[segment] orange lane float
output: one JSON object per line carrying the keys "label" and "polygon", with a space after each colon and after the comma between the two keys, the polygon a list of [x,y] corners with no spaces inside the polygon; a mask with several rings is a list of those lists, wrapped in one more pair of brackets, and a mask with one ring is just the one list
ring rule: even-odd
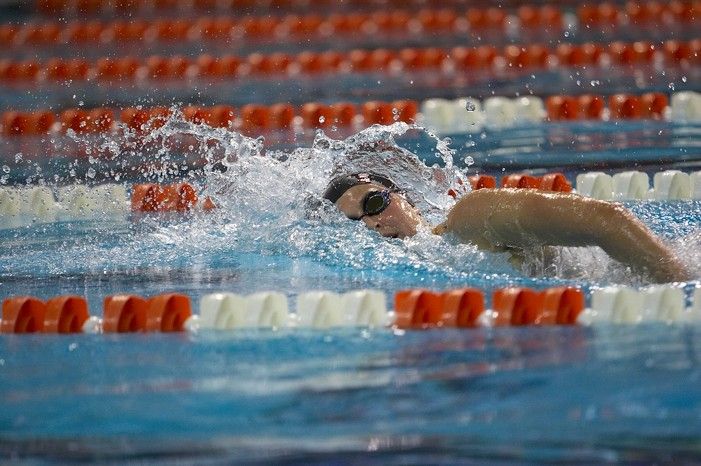
{"label": "orange lane float", "polygon": [[[394,297],[395,313],[395,327],[405,329],[422,329],[438,327],[475,327],[479,325],[481,317],[485,311],[485,301],[482,291],[470,288],[445,291],[441,293],[422,289],[410,289],[397,292]],[[552,325],[571,325],[576,324],[578,316],[584,309],[585,304],[584,293],[579,289],[568,287],[551,288],[539,291],[528,288],[512,287],[495,290],[492,296],[492,306],[495,326]]]}
{"label": "orange lane float", "polygon": [[48,300],[46,303],[46,310],[43,333],[81,333],[84,324],[89,318],[88,304],[85,298],[78,296],[60,296]]}
{"label": "orange lane float", "polygon": [[[196,207],[198,200],[198,196],[194,188],[191,184],[185,182],[166,185],[162,185],[154,183],[139,184],[133,185],[131,200],[131,207],[134,212],[184,212],[192,210]],[[210,209],[212,204],[210,200],[206,207]]]}
{"label": "orange lane float", "polygon": [[443,301],[444,313],[447,317],[445,321],[446,326],[465,328],[477,326],[479,317],[485,312],[485,305],[484,294],[479,290],[472,288],[461,288],[447,291],[443,293]]}
{"label": "orange lane float", "polygon": [[146,327],[148,304],[146,300],[139,296],[131,295],[112,295],[105,298],[103,304],[103,331],[106,333],[125,333],[146,331]]}
{"label": "orange lane float", "polygon": [[8,298],[3,301],[2,310],[2,319],[0,329],[2,333],[35,333],[44,331],[44,324],[46,313],[46,304],[37,298],[26,296]]}
{"label": "orange lane float", "polygon": [[556,288],[549,288],[543,291],[543,305],[547,315],[555,314],[555,323],[561,325],[572,325],[576,324],[578,316],[585,309],[585,298],[582,289],[567,287],[558,287]]}
{"label": "orange lane float", "polygon": [[395,324],[398,328],[411,329],[419,329],[437,327],[476,327],[478,319],[485,309],[484,304],[484,297],[481,291],[470,288],[464,288],[439,293],[421,289],[410,289],[397,292],[394,299],[396,319]]}
{"label": "orange lane float", "polygon": [[527,188],[536,189],[540,188],[540,179],[534,176],[525,174],[513,174],[502,177],[501,186],[505,188]]}
{"label": "orange lane float", "polygon": [[[182,109],[183,119],[196,124],[205,124],[215,128],[235,129],[251,136],[270,130],[290,129],[298,117],[303,127],[314,128],[334,126],[341,127],[378,124],[387,125],[397,122],[415,123],[419,105],[415,100],[397,100],[392,102],[380,101],[370,101],[357,105],[347,102],[328,104],[312,102],[296,108],[286,102],[272,105],[246,104],[237,111],[230,105],[200,106],[187,106]],[[0,114],[0,134],[4,136],[27,136],[70,131],[81,134],[94,133],[104,133],[129,130],[136,135],[142,135],[165,125],[173,110],[166,107],[137,108],[129,106],[118,112],[108,108],[83,109],[79,108],[68,108],[57,115],[49,110],[25,111],[7,111]],[[607,101],[611,119],[665,119],[669,101],[667,94],[654,92],[639,95],[625,94],[615,94],[606,99],[600,95],[585,94],[578,96],[558,95],[546,97],[545,102],[549,121],[560,121],[586,119],[602,119]]]}
{"label": "orange lane float", "polygon": [[562,173],[549,173],[540,177],[539,189],[544,191],[565,192],[572,192],[572,185]]}
{"label": "orange lane float", "polygon": [[567,287],[551,288],[542,291],[538,291],[527,288],[512,287],[495,290],[492,296],[492,307],[495,314],[495,326],[510,325],[520,326],[525,325],[571,325],[575,324],[579,315],[584,309],[585,302],[583,292],[579,289]]}
{"label": "orange lane float", "polygon": [[539,44],[511,44],[500,48],[484,45],[472,47],[461,46],[450,49],[432,47],[406,48],[396,51],[385,49],[340,51],[330,50],[321,52],[305,51],[295,55],[277,52],[269,53],[256,52],[246,56],[225,55],[215,56],[206,53],[192,58],[179,55],[169,56],[155,55],[143,58],[125,57],[100,57],[93,61],[67,58],[50,58],[43,61],[0,59],[0,82],[31,85],[44,82],[52,83],[61,81],[86,82],[95,77],[96,85],[109,86],[119,81],[149,80],[154,81],[187,81],[193,78],[210,82],[251,76],[263,79],[284,75],[332,73],[362,73],[397,72],[399,68],[405,72],[444,71],[450,74],[454,70],[495,70],[504,66],[508,69],[545,69],[558,65],[562,67],[587,67],[603,64],[601,57],[606,56],[611,63],[621,66],[636,67],[653,64],[656,55],[664,58],[669,66],[684,66],[688,63],[699,63],[701,40],[695,39],[688,42],[673,40],[657,44],[644,41],[630,42],[617,41],[604,46],[590,43],[578,44],[563,43],[554,48]]}
{"label": "orange lane float", "polygon": [[468,180],[473,190],[482,189],[491,189],[496,188],[496,180],[493,176],[485,175],[476,175],[468,178]]}
{"label": "orange lane float", "polygon": [[192,315],[190,299],[186,295],[171,293],[155,296],[149,299],[146,315],[146,322],[145,327],[146,331],[159,332],[180,332],[184,330],[185,321]]}
{"label": "orange lane float", "polygon": [[104,301],[103,314],[103,332],[108,333],[159,332],[180,332],[184,330],[184,323],[192,314],[190,300],[187,296],[181,294],[169,293],[155,296],[149,299],[134,295],[115,295],[106,297]]}
{"label": "orange lane float", "polygon": [[397,292],[394,298],[394,305],[396,317],[395,325],[400,328],[418,328],[439,327],[444,325],[445,321],[450,319],[450,316],[444,315],[443,302],[443,298],[441,294],[421,289],[411,289]]}
{"label": "orange lane float", "polygon": [[555,324],[556,317],[552,312],[548,312],[544,309],[543,302],[543,295],[535,290],[524,288],[504,288],[493,291],[492,300],[492,307],[495,314],[495,326],[514,325],[514,326],[529,325],[534,325]]}
{"label": "orange lane float", "polygon": [[581,118],[581,109],[578,100],[572,96],[560,95],[550,96],[545,101],[548,118],[551,121],[559,121],[576,120]]}
{"label": "orange lane float", "polygon": [[513,174],[502,177],[501,186],[505,188],[536,189],[545,191],[568,192],[572,192],[572,186],[567,179],[562,173],[548,173],[540,177],[524,174]]}

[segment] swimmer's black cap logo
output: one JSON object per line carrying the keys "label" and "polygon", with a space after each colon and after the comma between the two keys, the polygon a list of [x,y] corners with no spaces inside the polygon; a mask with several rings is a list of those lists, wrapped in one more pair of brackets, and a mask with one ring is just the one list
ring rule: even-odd
{"label": "swimmer's black cap logo", "polygon": [[328,187],[324,193],[323,197],[334,203],[349,189],[357,185],[362,184],[375,183],[395,192],[401,192],[398,186],[390,179],[382,175],[365,172],[351,174],[341,175],[334,178],[330,181]]}

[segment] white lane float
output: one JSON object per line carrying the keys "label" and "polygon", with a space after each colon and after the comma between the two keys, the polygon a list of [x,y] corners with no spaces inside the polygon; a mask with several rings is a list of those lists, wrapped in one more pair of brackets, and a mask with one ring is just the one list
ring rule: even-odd
{"label": "white lane float", "polygon": [[0,187],[0,228],[13,228],[21,225],[21,207],[19,197],[19,193],[17,189],[9,187]]}
{"label": "white lane float", "polygon": [[627,171],[613,175],[613,200],[642,200],[648,198],[649,184],[649,178],[647,174],[639,171]]}
{"label": "white lane float", "polygon": [[88,219],[108,217],[124,217],[128,210],[127,192],[124,186],[116,184],[107,184],[90,187],[79,184],[60,187],[58,191],[58,199],[61,206],[61,216],[68,220]]}
{"label": "white lane float", "polygon": [[687,320],[687,314],[685,306],[685,297],[682,288],[665,285],[657,285],[641,290],[643,305],[643,321],[678,322],[682,322]]}
{"label": "white lane float", "polygon": [[514,99],[515,120],[517,124],[534,124],[543,122],[547,118],[547,113],[542,99],[534,96],[525,96]]}
{"label": "white lane float", "polygon": [[283,293],[268,291],[252,294],[247,296],[247,318],[248,326],[262,328],[281,328],[289,326],[290,318],[288,302],[287,298]]}
{"label": "white lane float", "polygon": [[463,97],[452,101],[454,115],[453,131],[457,133],[476,133],[482,130],[484,123],[484,115],[480,101],[474,98],[468,97]]}
{"label": "white lane float", "polygon": [[232,293],[214,293],[203,296],[200,301],[199,327],[206,329],[229,330],[248,326],[246,315],[247,309],[247,302],[246,298],[240,295]]}
{"label": "white lane float", "polygon": [[690,173],[690,185],[691,195],[692,199],[701,200],[701,171],[698,171]]}
{"label": "white lane float", "polygon": [[313,291],[309,292],[298,294],[296,311],[298,320],[297,325],[301,327],[312,328],[326,328],[348,326],[349,322],[345,315],[343,307],[343,301],[340,295],[336,293],[328,291]]}
{"label": "white lane float", "polygon": [[386,294],[377,290],[357,290],[342,294],[342,306],[351,325],[363,327],[381,327],[388,326],[390,322],[390,318],[386,304]]}
{"label": "white lane float", "polygon": [[485,123],[486,126],[491,129],[501,129],[513,127],[516,122],[516,106],[512,100],[504,97],[490,97],[483,102]]}
{"label": "white lane float", "polygon": [[608,287],[592,291],[591,299],[592,323],[604,323],[633,324],[641,322],[643,318],[643,297],[637,290],[627,287]]}
{"label": "white lane float", "polygon": [[673,122],[682,123],[697,123],[701,122],[701,94],[691,91],[685,91],[681,92],[677,92],[672,95],[670,104],[671,110],[671,118]]}
{"label": "white lane float", "polygon": [[576,180],[576,191],[583,196],[603,200],[611,200],[613,197],[613,180],[611,176],[602,172],[588,172],[577,175]]}
{"label": "white lane float", "polygon": [[436,98],[424,100],[421,105],[421,111],[423,118],[423,124],[430,130],[440,134],[450,134],[455,132],[458,128],[454,104],[449,100]]}
{"label": "white lane float", "polygon": [[691,179],[690,175],[678,170],[667,170],[655,174],[653,179],[654,187],[654,198],[657,200],[687,200],[692,198],[692,192]]}
{"label": "white lane float", "polygon": [[56,220],[58,213],[58,207],[51,189],[44,186],[35,186],[19,189],[19,200],[22,215],[34,222],[42,223]]}

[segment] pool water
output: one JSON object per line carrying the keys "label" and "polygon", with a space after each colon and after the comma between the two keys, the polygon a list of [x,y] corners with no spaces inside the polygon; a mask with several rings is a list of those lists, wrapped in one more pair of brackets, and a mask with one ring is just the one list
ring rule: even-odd
{"label": "pool water", "polygon": [[[693,461],[701,452],[700,327],[651,326],[586,328],[578,327],[408,331],[382,329],[207,332],[180,335],[4,336],[0,340],[0,453],[39,462],[122,461],[315,464],[496,463]],[[103,296],[125,292],[147,296],[168,291],[186,292],[195,302],[204,294],[221,290],[243,293],[277,289],[292,299],[300,292],[318,289],[349,290],[376,287],[389,295],[408,286],[441,290],[472,285],[487,290],[513,284],[542,288],[566,283],[588,288],[617,282],[643,286],[646,282],[595,248],[562,248],[553,268],[531,259],[525,270],[514,269],[505,255],[487,253],[424,232],[409,240],[387,240],[316,201],[329,172],[341,169],[382,167],[414,190],[411,194],[433,222],[438,222],[452,201],[445,193],[445,179],[454,173],[449,156],[440,147],[414,155],[383,135],[386,144],[367,149],[379,137],[370,130],[338,145],[321,138],[310,148],[269,156],[229,154],[224,171],[209,162],[195,180],[217,199],[217,211],[186,216],[144,216],[50,223],[0,231],[0,294],[23,293],[45,298],[63,293],[87,296],[93,314],[100,314]],[[636,215],[672,244],[699,277],[701,208],[700,202],[629,202]],[[425,166],[420,157],[439,157],[444,168]]]}
{"label": "pool water", "polygon": [[[0,19],[18,24],[16,37],[0,50],[0,111],[46,109],[58,117],[68,107],[174,106],[162,126],[145,135],[124,121],[105,131],[56,130],[16,135],[4,127],[0,139],[0,186],[44,185],[56,190],[72,185],[188,181],[217,204],[214,211],[150,215],[133,212],[14,226],[0,225],[0,296],[29,295],[44,299],[69,293],[87,297],[92,315],[101,316],[104,296],[124,293],[150,296],[171,291],[188,294],[196,311],[202,295],[223,291],[245,294],[271,290],[285,293],[294,310],[295,297],[306,291],[376,289],[385,292],[391,309],[393,293],[406,288],[441,290],[470,286],[486,291],[513,285],[537,288],[570,285],[589,291],[609,284],[645,287],[651,282],[614,261],[598,248],[557,248],[552,264],[534,250],[521,267],[512,266],[506,254],[488,253],[425,230],[406,240],[382,238],[320,199],[329,179],[338,173],[380,171],[405,188],[430,224],[442,222],[454,201],[447,193],[473,174],[561,171],[571,180],[584,171],[642,170],[650,175],[662,169],[700,170],[701,126],[697,121],[601,118],[584,121],[525,123],[502,129],[462,124],[463,134],[437,134],[417,125],[398,122],[359,131],[362,112],[348,125],[315,131],[309,121],[248,136],[185,121],[182,105],[235,104],[238,127],[246,131],[241,105],[349,101],[473,97],[587,94],[699,91],[698,20],[668,11],[661,20],[589,26],[578,6],[564,1],[561,23],[519,29],[519,2],[508,2],[506,25],[480,30],[471,24],[440,32],[355,30],[339,35],[250,37],[216,40],[141,37],[125,42],[103,34],[98,42],[67,40],[73,20],[114,22],[119,9],[100,8],[112,2],[0,2]],[[0,335],[0,464],[52,464],[378,464],[701,464],[701,325],[647,325],[545,326],[407,331],[389,328],[297,329],[183,332],[178,334]],[[249,54],[410,47],[446,46],[442,69],[404,64],[392,70],[262,73],[251,71]],[[688,267],[693,279],[681,285],[688,298],[701,284],[701,201],[627,201],[625,206],[667,242]],[[211,15],[236,16],[221,2],[184,2],[169,12],[147,2],[134,2],[126,20]],[[201,75],[195,60],[203,54],[237,54],[249,70],[219,79]],[[545,43],[555,63],[511,67],[501,50],[509,44]],[[605,59],[585,66],[558,64],[557,45],[599,42]],[[146,64],[150,54],[180,54],[194,60],[189,73],[160,80]],[[494,63],[460,69],[452,47],[494,45],[501,55]],[[122,81],[99,76],[99,59],[133,56],[144,66]],[[90,71],[74,80],[50,78],[49,57],[84,58]],[[270,17],[289,12],[308,13],[310,2],[251,2],[246,14]],[[634,63],[619,60],[608,41],[655,40]],[[384,4],[312,2],[322,15],[380,9]],[[32,39],[34,22],[57,21],[58,40]],[[689,49],[689,59],[670,58],[666,48],[672,38]],[[37,59],[35,75],[12,77],[9,69],[29,71]],[[93,16],[78,8],[85,3],[97,9]],[[469,6],[458,0],[445,5],[461,10]],[[410,13],[434,4],[418,1]],[[211,11],[196,10],[199,4],[215,4]],[[40,7],[59,9],[42,18]]]}

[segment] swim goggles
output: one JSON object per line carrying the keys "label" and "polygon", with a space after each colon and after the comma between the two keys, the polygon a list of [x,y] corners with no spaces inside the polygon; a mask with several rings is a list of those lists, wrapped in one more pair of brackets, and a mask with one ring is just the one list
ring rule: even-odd
{"label": "swim goggles", "polygon": [[390,193],[398,191],[393,191],[386,189],[384,190],[370,190],[365,196],[363,200],[363,214],[359,217],[348,217],[353,220],[360,220],[365,217],[377,215],[381,213],[390,205],[391,201]]}

